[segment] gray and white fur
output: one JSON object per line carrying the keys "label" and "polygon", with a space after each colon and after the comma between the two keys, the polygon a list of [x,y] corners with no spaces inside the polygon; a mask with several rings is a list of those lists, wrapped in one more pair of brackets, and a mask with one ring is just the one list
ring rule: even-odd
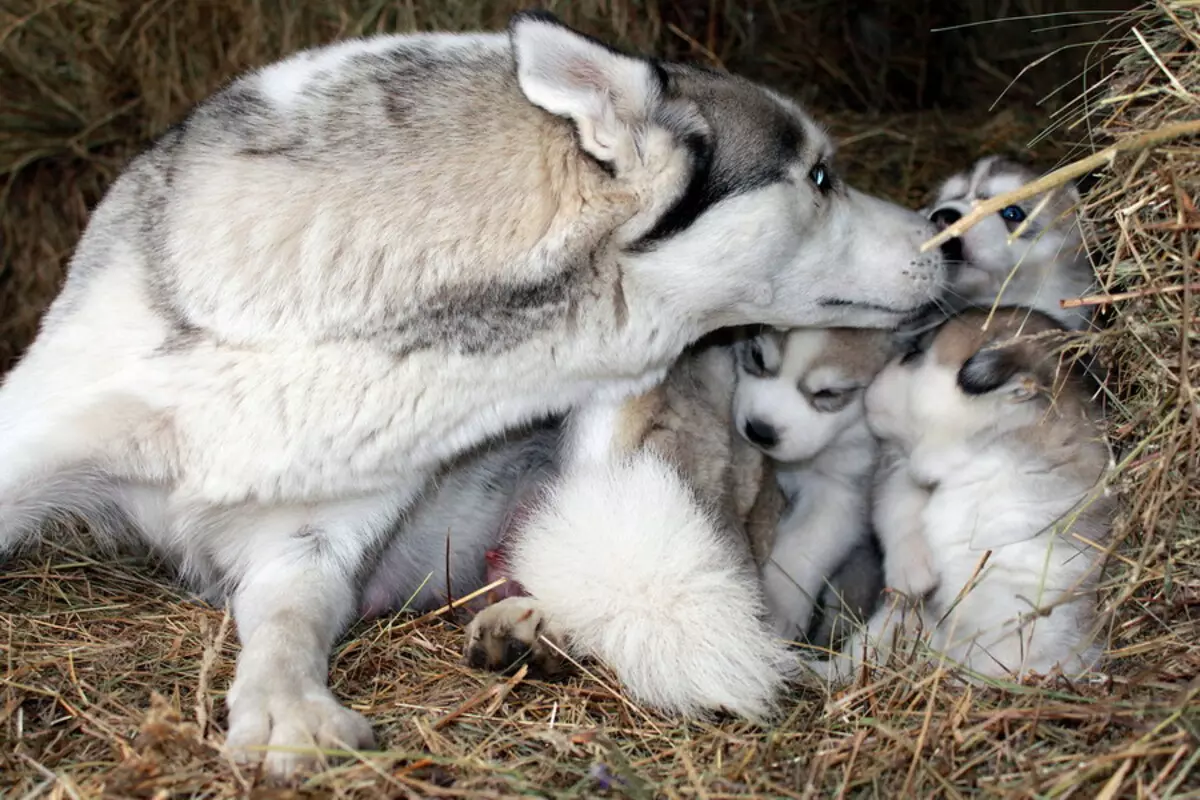
{"label": "gray and white fur", "polygon": [[[1086,296],[1095,276],[1086,251],[1077,210],[1080,194],[1074,185],[1069,184],[1005,208],[985,218],[942,245],[943,253],[950,267],[950,290],[947,302],[981,306],[1024,306],[1036,309],[1072,329],[1086,329],[1092,321],[1090,307],[1062,308],[1059,301]],[[1039,177],[1037,172],[1025,165],[994,154],[980,159],[967,169],[946,179],[939,187],[931,204],[922,211],[942,230],[971,211],[976,203],[1019,188]]]}
{"label": "gray and white fur", "polygon": [[[377,35],[301,52],[233,80],[132,160],[95,210],[70,264],[68,278],[27,353],[0,386],[0,551],[10,551],[58,514],[82,514],[101,539],[130,535],[174,560],[190,583],[229,598],[242,646],[229,694],[228,747],[241,758],[264,757],[268,773],[285,777],[313,762],[312,746],[367,747],[374,741],[368,722],[336,700],[327,683],[328,653],[356,612],[371,556],[382,551],[423,489],[447,462],[505,431],[580,407],[611,409],[660,382],[686,344],[719,327],[738,324],[891,326],[931,299],[944,278],[940,256],[918,253],[932,226],[921,215],[851,190],[835,173],[829,140],[799,106],[768,90],[727,74],[620,54],[538,12],[518,13],[504,33]],[[720,647],[755,651],[757,628],[729,626]],[[704,654],[684,653],[673,674],[705,670]],[[601,415],[590,430],[594,441],[615,433]],[[696,591],[699,611],[725,612]],[[695,708],[694,697],[665,710]]]}

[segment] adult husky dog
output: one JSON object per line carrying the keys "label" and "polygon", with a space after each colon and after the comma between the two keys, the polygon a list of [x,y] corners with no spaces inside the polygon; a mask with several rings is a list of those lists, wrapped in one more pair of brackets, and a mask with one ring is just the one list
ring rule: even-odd
{"label": "adult husky dog", "polygon": [[[921,216],[852,191],[833,172],[830,142],[798,107],[766,89],[724,74],[620,54],[538,13],[523,13],[503,33],[392,35],[349,41],[298,54],[232,81],[131,163],[97,208],[37,339],[0,389],[0,548],[11,548],[53,514],[81,513],[102,538],[130,533],[177,562],[184,577],[232,603],[242,647],[229,699],[229,746],[367,745],[373,737],[366,721],[337,702],[327,686],[327,656],[358,603],[358,578],[429,477],[447,460],[506,429],[587,403],[604,411],[659,381],[687,343],[718,327],[738,324],[891,326],[931,299],[944,275],[940,256],[921,257],[917,247],[932,230]],[[265,757],[268,771],[285,776],[305,762],[295,751],[274,750]],[[604,413],[590,430],[599,442],[606,433]]]}

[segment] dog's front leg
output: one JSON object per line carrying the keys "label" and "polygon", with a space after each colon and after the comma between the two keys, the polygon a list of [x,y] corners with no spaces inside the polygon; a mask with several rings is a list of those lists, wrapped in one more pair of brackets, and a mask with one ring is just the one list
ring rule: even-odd
{"label": "dog's front leg", "polygon": [[929,491],[915,483],[909,472],[907,459],[892,447],[885,447],[884,454],[876,481],[872,518],[883,552],[886,587],[915,599],[925,595],[937,584],[938,578],[931,549],[924,536],[922,515],[929,498]]}
{"label": "dog's front leg", "polygon": [[835,480],[815,481],[804,490],[808,497],[801,498],[797,505],[779,524],[770,557],[763,569],[763,584],[776,632],[786,638],[799,639],[808,631],[816,600],[831,576],[854,548],[868,537],[868,514],[860,492],[854,487]]}
{"label": "dog's front leg", "polygon": [[242,646],[235,677],[227,697],[229,724],[227,743],[235,758],[249,761],[263,758],[265,771],[274,778],[287,778],[319,761],[321,749],[365,748],[373,745],[372,729],[363,717],[339,704],[328,686],[328,659],[333,645],[355,613],[358,592],[356,581],[364,556],[387,527],[396,509],[390,500],[322,506],[314,512],[276,511],[256,515],[258,524],[239,557],[245,565],[231,602]]}

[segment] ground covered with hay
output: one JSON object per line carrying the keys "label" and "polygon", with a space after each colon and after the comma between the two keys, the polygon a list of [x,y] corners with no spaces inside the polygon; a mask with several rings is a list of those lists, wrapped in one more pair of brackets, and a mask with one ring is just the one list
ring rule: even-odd
{"label": "ground covered with hay", "polygon": [[[599,666],[558,685],[479,673],[460,665],[461,620],[399,617],[356,627],[334,653],[334,692],[375,723],[382,751],[353,754],[296,788],[267,788],[223,755],[224,698],[237,652],[236,636],[223,612],[187,598],[139,558],[99,559],[85,548],[45,548],[6,564],[0,576],[0,793],[7,797],[768,797],[1200,797],[1200,586],[1200,332],[1194,304],[1200,293],[1200,6],[1189,0],[1159,0],[1044,50],[964,36],[933,59],[923,32],[945,23],[936,3],[877,3],[853,21],[818,3],[638,3],[589,1],[554,7],[572,22],[627,44],[746,68],[824,109],[852,179],[865,187],[916,206],[937,179],[985,152],[1033,152],[1047,169],[1089,158],[1098,178],[1084,208],[1102,289],[1086,302],[1104,307],[1107,325],[1091,342],[1113,369],[1106,387],[1123,509],[1105,592],[1112,662],[1103,679],[1077,684],[1052,675],[1037,683],[966,688],[946,672],[890,664],[835,695],[796,690],[784,721],[768,729],[730,721],[683,724],[648,713],[620,695],[614,678]],[[125,3],[25,1],[0,8],[0,153],[3,253],[0,275],[0,370],[24,348],[91,208],[126,157],[229,75],[305,44],[382,28],[499,26],[514,3],[280,3]],[[1102,68],[1059,94],[1020,80],[993,110],[989,104],[1024,65],[1066,46],[1108,51]],[[893,34],[885,64],[854,48],[883,16]],[[982,102],[956,104],[945,71],[958,69]],[[1011,12],[1060,9],[1032,2]],[[1052,27],[1065,36],[1079,32],[1066,22]],[[1051,90],[1076,73],[1046,79]]]}

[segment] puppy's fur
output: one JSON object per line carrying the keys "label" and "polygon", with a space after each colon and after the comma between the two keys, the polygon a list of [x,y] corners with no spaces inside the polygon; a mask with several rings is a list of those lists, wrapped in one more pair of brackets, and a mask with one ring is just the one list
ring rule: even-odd
{"label": "puppy's fur", "polygon": [[[827,137],[797,106],[769,91],[729,75],[619,54],[539,13],[523,13],[503,33],[391,35],[352,40],[304,52],[236,79],[196,108],[129,165],[96,209],[37,339],[0,389],[0,550],[10,550],[55,514],[81,513],[102,538],[131,534],[177,562],[183,575],[215,597],[229,596],[242,645],[229,703],[229,747],[245,757],[267,744],[266,769],[284,776],[307,763],[306,745],[367,747],[373,739],[367,721],[334,700],[326,677],[329,648],[354,614],[368,560],[395,532],[421,489],[448,460],[509,429],[592,402],[613,424],[592,427],[599,440],[616,437],[620,403],[658,383],[687,343],[720,326],[747,323],[889,326],[929,300],[942,278],[941,260],[918,255],[930,225],[918,215],[850,190],[833,171]],[[715,646],[765,660],[747,605],[732,616],[711,597],[701,618],[730,617]],[[681,687],[676,710],[702,706],[708,698]]]}
{"label": "puppy's fur", "polygon": [[[962,304],[991,307],[995,303],[1005,306],[1028,306],[1048,315],[1071,329],[1084,329],[1093,319],[1088,308],[1062,309],[1059,301],[1086,295],[1095,278],[1084,245],[1077,210],[1079,191],[1071,184],[1003,210],[979,222],[943,246],[943,252],[951,266],[951,301],[958,299]],[[986,156],[941,184],[931,205],[923,210],[941,230],[970,211],[974,203],[1015,189],[1039,177],[1030,167],[1000,156]]]}
{"label": "puppy's fur", "polygon": [[862,660],[865,642],[868,660],[885,659],[896,629],[928,632],[930,651],[979,675],[998,676],[1046,673],[1056,666],[1071,675],[1091,669],[1098,657],[1095,588],[1110,538],[1113,505],[1103,479],[1110,459],[1092,394],[1094,387],[1058,359],[1054,335],[1063,329],[1049,317],[1027,308],[1003,308],[984,330],[987,310],[967,310],[924,337],[885,368],[866,393],[868,424],[888,446],[875,519],[887,562],[902,556],[907,568],[888,563],[888,584],[915,602],[909,609],[884,604],[838,657],[809,664],[820,673],[844,680]]}
{"label": "puppy's fur", "polygon": [[[889,359],[895,346],[888,332],[861,329],[837,328],[766,331],[738,346],[740,374],[734,401],[734,424],[740,435],[772,459],[789,507],[777,529],[772,550],[764,566],[763,581],[777,634],[794,640],[809,639],[815,606],[826,589],[851,589],[851,598],[829,597],[818,640],[826,638],[838,613],[870,612],[872,598],[869,510],[870,480],[875,464],[877,445],[865,422],[863,395],[868,385]],[[847,569],[841,582],[831,580],[844,563]],[[846,563],[853,553],[856,563]]]}

